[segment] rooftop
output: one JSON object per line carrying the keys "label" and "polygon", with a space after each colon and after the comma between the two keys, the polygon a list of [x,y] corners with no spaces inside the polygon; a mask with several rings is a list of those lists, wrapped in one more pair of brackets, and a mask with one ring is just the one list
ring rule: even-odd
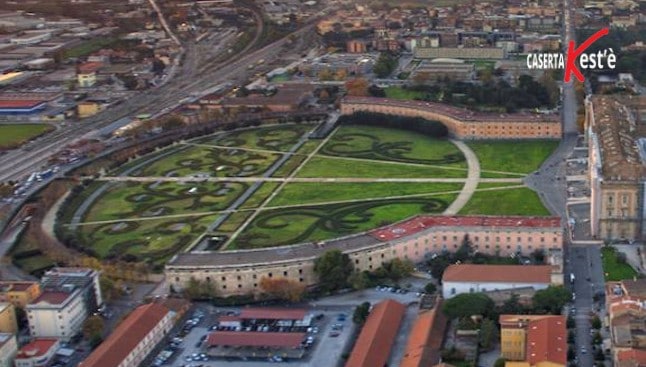
{"label": "rooftop", "polygon": [[298,347],[306,339],[307,333],[264,332],[248,332],[226,331],[215,331],[208,335],[207,342],[208,346],[241,346],[264,347]]}
{"label": "rooftop", "polygon": [[431,366],[439,363],[441,356],[440,352],[443,343],[447,320],[441,309],[441,301],[431,310],[425,311],[419,314],[409,335],[405,353],[400,363],[399,367],[416,367]]}
{"label": "rooftop", "polygon": [[345,366],[348,367],[365,367],[386,366],[392,347],[396,337],[403,317],[406,310],[406,306],[393,300],[386,299],[373,307],[364,325]]}
{"label": "rooftop", "polygon": [[30,109],[38,106],[46,102],[42,100],[0,100],[0,108],[5,109]]}
{"label": "rooftop", "polygon": [[590,98],[594,115],[594,124],[592,128],[598,139],[602,162],[601,168],[604,177],[616,180],[637,180],[646,176],[646,168],[642,159],[638,142],[639,137],[646,137],[646,127],[644,117],[646,110],[646,97],[602,95],[595,95]]}
{"label": "rooftop", "polygon": [[250,308],[242,310],[239,316],[240,319],[258,319],[271,320],[269,319],[278,320],[300,320],[304,319],[307,314],[307,311],[303,309],[283,309],[261,308]]}
{"label": "rooftop", "polygon": [[462,108],[439,103],[418,101],[396,100],[384,98],[362,97],[349,97],[347,96],[343,98],[342,103],[365,104],[374,105],[374,104],[398,107],[404,107],[427,110],[463,121],[468,122],[506,122],[543,122],[560,123],[560,118],[558,114],[509,113],[503,114],[477,112]]}
{"label": "rooftop", "polygon": [[170,311],[165,307],[158,303],[152,303],[140,306],[130,313],[124,321],[120,323],[104,342],[99,345],[86,359],[79,364],[80,367],[112,367],[120,365],[131,352],[148,334]]}
{"label": "rooftop", "polygon": [[0,281],[0,292],[10,292],[8,291],[20,292],[28,290],[31,287],[39,284],[35,282],[23,281]]}
{"label": "rooftop", "polygon": [[527,336],[526,357],[530,365],[536,365],[541,362],[550,362],[565,365],[567,362],[567,341],[566,316],[547,316],[530,322],[528,326]]}
{"label": "rooftop", "polygon": [[488,282],[517,283],[551,283],[551,271],[552,267],[549,265],[491,265],[469,264],[460,264],[458,265],[450,265],[445,271],[442,278],[442,282],[463,282],[476,281],[482,283]]}
{"label": "rooftop", "polygon": [[39,297],[34,300],[30,305],[37,305],[45,303],[52,305],[62,305],[68,298],[72,297],[73,293],[62,292],[50,291],[44,291]]}
{"label": "rooftop", "polygon": [[58,344],[58,339],[50,338],[39,338],[25,345],[21,348],[16,356],[16,359],[23,358],[29,358],[38,357],[46,354],[52,348],[57,348]]}
{"label": "rooftop", "polygon": [[364,248],[381,245],[395,239],[410,236],[436,226],[457,226],[461,227],[480,226],[511,227],[518,228],[522,227],[539,228],[560,228],[560,217],[507,217],[485,216],[448,217],[442,216],[417,216],[392,225],[384,227],[368,232],[330,240],[323,242],[299,244],[288,246],[257,249],[218,252],[214,251],[208,251],[185,252],[178,254],[168,262],[168,266],[174,268],[188,267],[235,266],[260,266],[269,262],[290,262],[315,258],[327,250],[338,249],[344,252],[357,251]]}

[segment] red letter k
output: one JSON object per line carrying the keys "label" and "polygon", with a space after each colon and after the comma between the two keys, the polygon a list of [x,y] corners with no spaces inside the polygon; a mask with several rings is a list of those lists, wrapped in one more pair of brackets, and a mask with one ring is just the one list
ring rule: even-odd
{"label": "red letter k", "polygon": [[570,82],[572,72],[580,82],[584,82],[584,78],[578,67],[578,66],[575,62],[580,54],[588,48],[592,44],[597,40],[602,37],[609,33],[608,28],[605,28],[600,30],[587,39],[584,43],[579,46],[578,48],[574,49],[574,41],[570,41],[568,47],[567,58],[565,67],[564,82]]}

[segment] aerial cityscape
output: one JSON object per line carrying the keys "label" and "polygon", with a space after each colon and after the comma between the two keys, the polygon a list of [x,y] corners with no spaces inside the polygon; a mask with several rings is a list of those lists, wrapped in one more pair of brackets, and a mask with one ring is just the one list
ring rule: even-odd
{"label": "aerial cityscape", "polygon": [[0,0],[0,367],[260,367],[277,365],[307,367],[646,367],[646,0],[603,0]]}

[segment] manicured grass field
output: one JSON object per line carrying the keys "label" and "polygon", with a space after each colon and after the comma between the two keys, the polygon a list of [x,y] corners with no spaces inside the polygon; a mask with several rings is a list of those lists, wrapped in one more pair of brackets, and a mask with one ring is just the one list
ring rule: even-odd
{"label": "manicured grass field", "polygon": [[[468,145],[476,154],[480,162],[481,170],[497,171],[526,174],[536,170],[542,163],[554,150],[560,142],[551,140],[524,140],[522,141],[485,141],[469,142]],[[488,177],[484,173],[482,177]]]}
{"label": "manicured grass field", "polygon": [[195,213],[216,211],[225,209],[248,187],[247,183],[235,183],[213,182],[191,183],[184,184],[171,182],[153,183],[139,183],[132,182],[116,184],[97,200],[95,204],[82,220],[86,222],[172,215]]}
{"label": "manicured grass field", "polygon": [[396,129],[353,125],[340,126],[333,136],[320,150],[318,154],[400,162],[457,167],[466,167],[465,158],[456,146],[447,139],[436,139],[414,132]]}
{"label": "manicured grass field", "polygon": [[395,99],[400,100],[413,100],[417,98],[423,98],[425,95],[425,93],[420,91],[415,91],[398,87],[388,87],[384,89],[387,98]]}
{"label": "manicured grass field", "polygon": [[85,56],[90,54],[114,43],[117,40],[114,38],[97,38],[90,40],[86,41],[78,45],[64,51],[62,55],[66,58],[76,58]]}
{"label": "manicured grass field", "polygon": [[544,207],[537,194],[533,191],[527,188],[519,188],[515,189],[510,189],[491,191],[476,191],[467,204],[462,209],[459,214],[462,215],[508,215],[531,216],[549,216],[550,212]]}
{"label": "manicured grass field", "polygon": [[302,204],[312,204],[333,201],[349,200],[418,194],[423,194],[441,192],[460,191],[463,185],[458,183],[363,183],[290,183],[283,188],[274,198],[269,204],[269,206],[280,206]]}
{"label": "manicured grass field", "polygon": [[239,130],[217,135],[213,137],[207,137],[196,140],[196,142],[209,145],[214,145],[230,147],[240,147],[252,149],[259,149],[284,152],[289,150],[304,134],[312,130],[316,126],[312,124],[284,124],[282,125],[269,125],[256,128]]}
{"label": "manicured grass field", "polygon": [[425,198],[415,198],[326,205],[278,209],[263,211],[227,249],[231,250],[235,249],[268,247],[329,239],[351,234],[367,230],[392,223],[422,213],[440,213],[454,200],[457,195],[446,194]]}
{"label": "manicured grass field", "polygon": [[631,279],[640,275],[628,263],[618,261],[618,251],[614,248],[610,246],[606,246],[601,248],[602,260],[602,264],[606,281],[618,281],[627,279]]}
{"label": "manicured grass field", "polygon": [[417,166],[412,166],[375,162],[357,161],[341,159],[334,159],[319,157],[314,157],[304,166],[297,173],[296,177],[318,177],[325,178],[334,177],[377,178],[464,178],[467,174],[466,170],[457,170],[427,167]]}
{"label": "manicured grass field", "polygon": [[0,150],[5,149],[10,149],[19,146],[36,137],[53,129],[52,125],[42,124],[0,124]]}

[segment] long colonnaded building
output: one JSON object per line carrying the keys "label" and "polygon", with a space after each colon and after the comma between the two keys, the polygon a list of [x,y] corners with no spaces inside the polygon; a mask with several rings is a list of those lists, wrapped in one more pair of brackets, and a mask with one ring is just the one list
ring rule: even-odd
{"label": "long colonnaded building", "polygon": [[561,123],[559,115],[550,113],[507,113],[503,114],[474,112],[470,110],[439,103],[418,101],[406,101],[383,98],[361,97],[345,97],[341,102],[341,114],[350,114],[361,111],[413,117],[420,117],[441,122],[447,126],[450,135],[456,138],[473,140],[480,139],[560,139],[562,134]]}
{"label": "long colonnaded building", "polygon": [[198,251],[179,253],[170,260],[165,269],[166,278],[176,292],[182,290],[191,279],[212,283],[220,296],[260,293],[261,278],[286,278],[311,287],[317,283],[313,262],[327,250],[337,249],[347,254],[358,271],[371,271],[396,258],[408,259],[414,262],[420,262],[442,252],[458,250],[467,234],[474,250],[483,253],[503,256],[522,255],[526,256],[538,249],[555,253],[560,257],[563,241],[563,231],[560,217],[505,217],[483,216],[417,216],[401,222],[367,232],[322,242],[259,249],[215,252]]}
{"label": "long colonnaded building", "polygon": [[646,236],[645,210],[646,168],[646,98],[637,96],[594,95],[585,100],[585,135],[588,145],[588,168],[590,187],[591,233],[599,239],[640,239]]}

